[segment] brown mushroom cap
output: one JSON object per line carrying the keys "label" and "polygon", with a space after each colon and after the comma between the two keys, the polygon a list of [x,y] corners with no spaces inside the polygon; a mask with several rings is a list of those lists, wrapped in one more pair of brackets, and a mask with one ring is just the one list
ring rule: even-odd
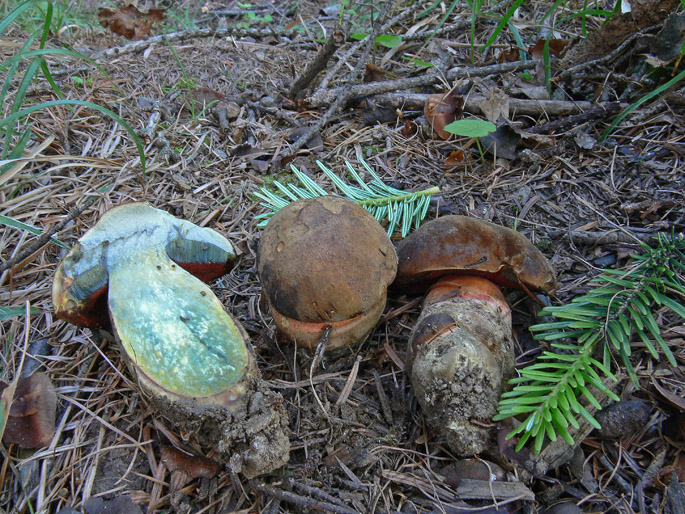
{"label": "brown mushroom cap", "polygon": [[401,293],[417,293],[425,291],[437,278],[447,274],[462,274],[483,276],[503,286],[552,294],[558,286],[552,266],[542,253],[524,237],[513,230],[474,218],[454,215],[439,218],[425,224],[398,244],[398,273],[392,288]]}
{"label": "brown mushroom cap", "polygon": [[262,235],[259,250],[259,274],[265,296],[270,306],[282,316],[301,322],[329,324],[358,317],[378,308],[385,297],[387,286],[394,278],[397,266],[396,252],[386,233],[370,213],[352,201],[334,196],[324,196],[294,202],[280,210],[272,217]]}

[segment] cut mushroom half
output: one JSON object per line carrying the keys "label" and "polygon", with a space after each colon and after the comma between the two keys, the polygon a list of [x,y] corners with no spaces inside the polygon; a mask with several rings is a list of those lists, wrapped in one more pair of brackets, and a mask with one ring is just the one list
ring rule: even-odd
{"label": "cut mushroom half", "polygon": [[[137,382],[164,414],[176,422],[197,425],[197,420],[214,416],[221,424],[228,417],[225,409],[237,419],[246,412],[258,389],[259,398],[275,400],[276,394],[264,389],[245,330],[226,310],[203,280],[213,280],[232,269],[236,255],[232,243],[216,232],[176,218],[145,203],[131,203],[112,209],[103,215],[99,222],[83,236],[58,267],[53,286],[53,303],[57,317],[77,324],[93,327],[111,326]],[[271,462],[264,463],[270,472],[288,459],[284,439],[282,422],[288,417],[282,412],[272,416],[281,449]]]}
{"label": "cut mushroom half", "polygon": [[514,364],[511,311],[497,284],[533,292],[554,293],[557,284],[553,268],[541,252],[526,239],[515,231],[480,220],[461,216],[447,216],[425,224],[398,245],[399,267],[393,290],[399,293],[413,293],[428,291],[421,314],[411,335],[408,356],[408,369],[415,394],[426,416],[429,425],[460,457],[479,454],[492,443],[495,424],[490,420],[495,414],[503,385],[513,372]]}

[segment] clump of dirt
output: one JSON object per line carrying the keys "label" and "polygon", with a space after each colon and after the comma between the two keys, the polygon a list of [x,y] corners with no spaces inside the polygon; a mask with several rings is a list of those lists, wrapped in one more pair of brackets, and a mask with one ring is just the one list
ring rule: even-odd
{"label": "clump of dirt", "polygon": [[[118,488],[130,491],[144,491],[147,484],[145,476],[150,474],[150,468],[143,452],[132,453],[130,448],[113,448],[105,452],[100,460],[93,486],[93,496],[109,492]],[[116,437],[111,436],[109,441],[113,443]]]}
{"label": "clump of dirt", "polygon": [[222,462],[229,465],[232,471],[250,478],[276,470],[288,462],[290,447],[288,432],[289,418],[283,404],[283,399],[280,394],[269,389],[261,378],[249,376],[245,382],[246,390],[244,398],[235,408],[229,408],[218,405],[199,405],[189,402],[185,403],[171,402],[162,396],[151,399],[152,407],[164,416],[182,433],[191,434],[200,446],[208,450],[216,449]]}

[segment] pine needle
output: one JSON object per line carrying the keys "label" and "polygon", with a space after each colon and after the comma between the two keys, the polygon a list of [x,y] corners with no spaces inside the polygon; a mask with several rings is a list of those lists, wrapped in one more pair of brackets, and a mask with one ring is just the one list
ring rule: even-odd
{"label": "pine needle", "polygon": [[[387,223],[387,234],[392,235],[396,229],[400,230],[402,238],[406,236],[412,228],[416,229],[425,217],[430,204],[431,196],[439,192],[439,188],[435,187],[416,192],[408,192],[386,185],[365,161],[360,158],[361,163],[365,170],[371,177],[371,181],[367,183],[347,160],[346,165],[352,177],[360,187],[350,185],[342,180],[320,161],[316,161],[318,166],[330,179],[343,196],[357,203],[368,211],[380,222]],[[261,205],[271,211],[255,217],[261,220],[257,226],[264,227],[274,213],[294,201],[331,194],[322,188],[308,176],[291,164],[291,168],[303,187],[289,183],[285,185],[278,181],[274,181],[273,185],[282,196],[262,187],[255,195],[262,200]]]}
{"label": "pine needle", "polygon": [[[534,441],[534,452],[539,453],[545,440],[555,441],[558,433],[569,445],[574,442],[567,429],[569,425],[578,428],[578,419],[583,418],[599,429],[599,424],[580,402],[586,402],[601,410],[600,403],[590,390],[590,386],[617,402],[618,397],[602,383],[603,376],[617,381],[611,370],[611,351],[619,354],[629,378],[639,387],[637,377],[631,361],[631,340],[638,338],[646,347],[654,359],[659,359],[659,349],[673,367],[678,365],[663,337],[651,309],[665,307],[685,320],[685,286],[683,276],[685,269],[685,238],[659,234],[656,248],[643,244],[644,254],[632,256],[635,264],[629,271],[607,270],[590,282],[598,287],[562,306],[545,307],[539,316],[550,316],[560,321],[539,324],[529,327],[538,340],[549,341],[555,352],[544,351],[536,363],[519,370],[519,377],[509,380],[515,387],[501,396],[498,413],[492,420],[497,421],[520,415],[528,416],[507,438],[522,434],[517,446],[517,452],[530,440]],[[603,352],[602,363],[593,357],[598,345],[602,345]]]}

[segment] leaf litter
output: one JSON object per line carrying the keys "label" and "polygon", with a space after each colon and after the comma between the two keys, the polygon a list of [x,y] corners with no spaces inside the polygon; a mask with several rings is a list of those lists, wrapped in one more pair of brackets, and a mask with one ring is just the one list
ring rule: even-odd
{"label": "leaf litter", "polygon": [[[247,7],[212,4],[196,15],[197,29],[181,30],[166,43],[153,38],[129,45],[122,37],[96,29],[63,33],[50,43],[90,49],[105,73],[75,61],[51,61],[62,89],[70,96],[112,108],[145,136],[148,171],[142,176],[136,150],[126,131],[90,110],[61,108],[32,114],[34,160],[0,184],[0,214],[48,232],[78,207],[83,210],[53,236],[70,246],[111,206],[142,199],[185,219],[219,231],[244,250],[239,266],[211,287],[247,329],[269,385],[283,394],[290,415],[292,451],[289,464],[279,473],[251,482],[225,468],[214,477],[193,479],[171,495],[171,474],[162,461],[162,448],[172,446],[199,457],[192,433],[177,433],[164,417],[153,410],[128,373],[118,349],[99,334],[56,321],[51,313],[50,290],[55,267],[66,251],[53,244],[31,247],[38,236],[4,225],[0,230],[0,253],[7,266],[0,274],[0,305],[38,307],[28,324],[22,316],[2,319],[4,381],[11,382],[26,339],[46,338],[50,346],[39,359],[57,394],[56,433],[48,447],[26,453],[13,446],[4,448],[0,509],[10,512],[109,512],[131,502],[144,511],[215,512],[454,512],[480,508],[515,513],[569,499],[588,512],[609,512],[622,502],[637,512],[677,512],[683,464],[677,453],[685,438],[679,400],[685,380],[682,370],[648,360],[638,342],[634,347],[640,390],[624,379],[615,391],[622,399],[647,401],[650,421],[617,441],[590,434],[576,450],[592,467],[591,480],[579,480],[561,464],[563,449],[553,449],[539,459],[494,448],[481,458],[503,468],[509,480],[496,487],[460,468],[458,477],[445,469],[455,460],[428,427],[413,398],[403,367],[409,335],[421,310],[414,298],[391,298],[380,326],[362,346],[312,367],[313,355],[277,341],[270,316],[260,301],[255,261],[259,238],[257,192],[274,181],[294,182],[287,168],[275,166],[297,124],[311,126],[323,112],[307,106],[307,94],[295,109],[281,96],[319,50],[306,33],[337,26],[340,16],[319,15],[320,4],[301,2],[297,20],[281,5],[254,6],[254,14],[271,13],[272,25],[254,24],[211,39],[201,35],[215,20],[243,24]],[[360,154],[389,186],[411,191],[439,186],[441,193],[430,202],[429,218],[444,212],[474,216],[515,228],[542,249],[560,274],[559,302],[586,292],[588,280],[610,261],[617,268],[629,266],[628,254],[659,231],[684,231],[682,92],[677,89],[634,110],[604,143],[587,144],[588,136],[597,141],[612,118],[600,115],[546,132],[544,145],[525,130],[565,118],[564,110],[578,101],[620,101],[624,107],[657,86],[629,78],[643,57],[639,50],[619,56],[607,49],[591,56],[601,61],[557,80],[548,107],[541,108],[541,78],[501,70],[486,78],[472,78],[478,86],[499,86],[508,96],[511,128],[524,134],[507,156],[480,154],[472,138],[433,139],[420,109],[405,109],[403,99],[408,93],[444,94],[457,84],[436,83],[381,92],[397,105],[395,120],[365,126],[353,102],[316,133],[324,143],[292,154],[293,163],[329,192],[334,184],[314,163],[318,159],[344,179],[346,159],[357,167]],[[459,6],[423,53],[419,49],[442,17],[414,19],[410,8],[385,33],[410,34],[381,67],[386,75],[368,86],[436,71],[413,64],[412,57],[446,69],[493,65],[493,55],[476,53],[472,62],[469,42],[470,12]],[[524,296],[510,292],[520,362],[541,350],[528,331],[536,306]],[[356,66],[364,44],[348,40],[333,56],[323,73],[328,88],[345,86],[350,68]],[[680,365],[685,361],[685,345],[677,323],[662,312],[656,319],[672,335],[668,341]],[[564,27],[575,36],[563,62],[567,67],[587,64],[572,47],[580,40],[581,23]],[[233,115],[221,124],[221,114],[210,104],[221,97],[231,98]],[[543,17],[551,2],[538,2],[520,14],[532,22]],[[478,18],[477,40],[488,41],[494,23]],[[14,24],[3,41],[25,43],[27,34]],[[633,16],[632,34],[658,23]],[[28,91],[38,101],[53,99],[39,84]],[[514,38],[504,31],[496,43],[516,49]],[[303,31],[282,32],[277,26],[299,21]],[[477,107],[470,111],[468,93],[463,104],[470,116],[486,118]],[[614,29],[597,26],[591,28],[604,39]],[[7,44],[0,48],[6,60],[18,47]],[[533,31],[524,34],[530,47],[541,38]],[[312,97],[321,85],[317,76],[308,89]],[[393,19],[402,9],[390,7],[384,21]],[[530,470],[545,471],[530,480]],[[181,12],[193,3],[174,5]]]}

